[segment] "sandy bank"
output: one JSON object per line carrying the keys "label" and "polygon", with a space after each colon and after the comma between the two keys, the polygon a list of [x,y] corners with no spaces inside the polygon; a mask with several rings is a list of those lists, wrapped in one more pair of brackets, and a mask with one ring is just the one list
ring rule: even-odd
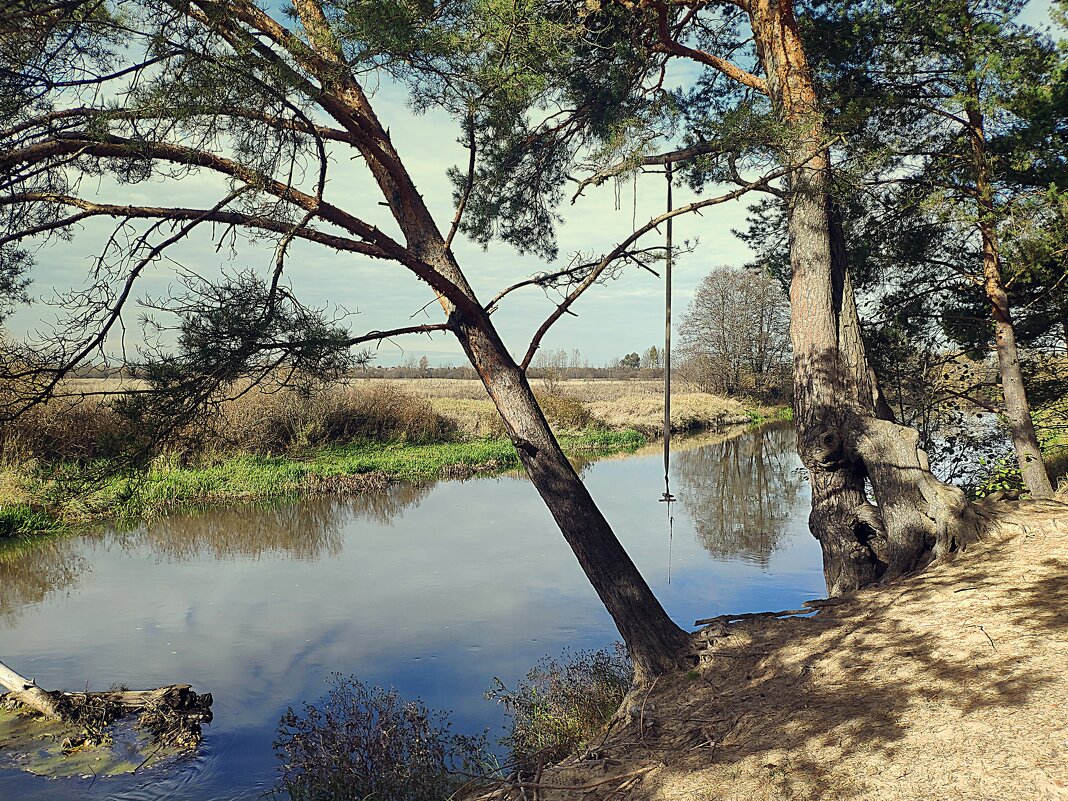
{"label": "sandy bank", "polygon": [[1061,801],[1068,798],[1068,504],[1019,502],[996,505],[1005,522],[999,535],[955,560],[887,588],[866,590],[809,618],[761,619],[709,626],[698,635],[701,668],[688,674],[662,678],[632,706],[630,721],[617,723],[580,758],[543,772],[538,786],[500,788],[492,798],[690,801],[870,800]]}

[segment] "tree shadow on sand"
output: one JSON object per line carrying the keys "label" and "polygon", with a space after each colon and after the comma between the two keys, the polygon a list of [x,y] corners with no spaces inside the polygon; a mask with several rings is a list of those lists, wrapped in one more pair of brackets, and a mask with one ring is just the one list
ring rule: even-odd
{"label": "tree shadow on sand", "polygon": [[[662,680],[642,702],[649,711],[644,720],[620,724],[590,750],[598,758],[620,760],[619,775],[653,765],[640,781],[607,782],[585,797],[681,799],[896,799],[957,798],[1031,801],[1057,797],[1055,780],[1068,780],[1068,545],[1064,536],[1048,530],[979,546],[956,561],[888,587],[863,591],[826,607],[811,618],[768,618],[713,624],[698,634],[701,670]],[[564,767],[545,783],[590,784],[590,768]],[[546,792],[542,799],[574,798],[574,792]]]}

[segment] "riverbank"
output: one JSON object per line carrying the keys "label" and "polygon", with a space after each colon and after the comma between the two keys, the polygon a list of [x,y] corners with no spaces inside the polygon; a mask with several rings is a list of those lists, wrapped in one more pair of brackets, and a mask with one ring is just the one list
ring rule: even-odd
{"label": "riverbank", "polygon": [[[361,492],[394,481],[429,481],[519,468],[519,459],[481,382],[458,379],[417,379],[398,381],[371,379],[324,385],[235,387],[233,397],[220,399],[161,443],[149,434],[155,422],[145,418],[136,398],[122,393],[144,388],[135,382],[74,380],[62,386],[62,397],[36,407],[0,428],[0,537],[62,529],[105,520],[150,518],[181,508],[284,497]],[[574,380],[535,388],[544,412],[566,453],[573,457],[630,453],[661,431],[664,413],[660,382]],[[678,432],[714,428],[783,417],[783,410],[699,393],[684,393],[673,399],[672,428]],[[140,466],[128,467],[132,457]]]}
{"label": "riverbank", "polygon": [[[824,607],[809,618],[719,620],[697,633],[699,669],[663,678],[633,702],[633,712],[588,747],[583,756],[544,771],[522,791],[543,801],[646,799],[661,801],[782,801],[985,799],[1004,801],[1063,801],[1068,798],[1068,533],[1068,502],[999,502],[988,507],[1002,530],[955,560],[886,588],[873,588]],[[518,789],[510,786],[480,798],[516,798]]]}
{"label": "riverbank", "polygon": [[[62,529],[108,519],[150,518],[181,508],[324,494],[343,494],[378,489],[393,481],[427,481],[501,472],[521,467],[513,443],[501,438],[432,443],[356,442],[275,456],[260,454],[215,455],[189,465],[164,455],[158,458],[145,470],[123,469],[105,460],[87,464],[69,463],[6,467],[0,473],[0,537]],[[580,432],[561,432],[557,437],[568,456],[609,455],[632,452],[646,443],[646,437],[635,431],[588,430]]]}

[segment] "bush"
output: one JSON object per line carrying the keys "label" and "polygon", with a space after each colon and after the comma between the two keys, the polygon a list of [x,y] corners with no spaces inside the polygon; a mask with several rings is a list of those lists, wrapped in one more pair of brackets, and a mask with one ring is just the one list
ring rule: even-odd
{"label": "bush", "polygon": [[509,749],[512,763],[522,772],[535,772],[540,764],[552,764],[576,752],[603,728],[618,708],[631,684],[633,668],[621,643],[612,650],[564,652],[559,660],[546,658],[528,672],[514,690],[509,690],[498,678],[485,696],[504,706],[509,716],[509,733],[500,742]]}
{"label": "bush", "polygon": [[404,700],[394,689],[369,688],[354,677],[345,678],[335,673],[334,684],[322,706],[305,704],[300,715],[290,708],[280,721],[274,748],[281,762],[281,787],[295,801],[443,801],[469,782],[466,774],[480,774],[486,738],[473,738],[451,733],[446,714],[430,710],[419,701]]}
{"label": "bush", "polygon": [[586,428],[595,423],[595,418],[583,402],[575,398],[554,392],[546,393],[536,393],[537,400],[547,420],[554,429],[578,431]]}
{"label": "bush", "polygon": [[33,407],[15,419],[0,425],[0,434],[4,462],[15,463],[31,459],[54,461],[69,460],[85,461],[118,455],[130,432],[129,422],[116,412],[110,404],[94,398],[76,400],[58,399]]}

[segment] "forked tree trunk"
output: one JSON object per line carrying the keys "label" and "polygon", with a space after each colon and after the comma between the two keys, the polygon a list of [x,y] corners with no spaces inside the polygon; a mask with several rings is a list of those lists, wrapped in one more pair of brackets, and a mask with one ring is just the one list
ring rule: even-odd
{"label": "forked tree trunk", "polygon": [[[835,220],[830,195],[830,157],[822,118],[790,0],[749,0],[747,6],[770,97],[779,119],[791,130],[785,157],[797,166],[790,175],[789,225],[791,268],[791,337],[794,354],[795,421],[800,456],[809,472],[813,497],[810,525],[823,550],[825,575],[830,594],[843,593],[917,567],[934,556],[946,554],[980,535],[978,523],[961,491],[937,481],[930,472],[914,431],[878,417],[890,417],[866,359],[854,297],[847,273],[841,229]],[[867,501],[865,478],[870,480],[878,507]]]}

